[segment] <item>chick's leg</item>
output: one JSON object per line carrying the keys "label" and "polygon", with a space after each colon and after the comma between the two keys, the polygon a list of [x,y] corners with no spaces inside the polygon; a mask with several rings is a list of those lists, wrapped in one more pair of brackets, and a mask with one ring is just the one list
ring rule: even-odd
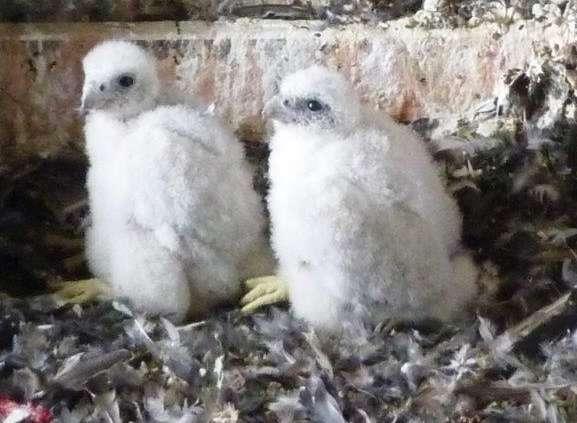
{"label": "chick's leg", "polygon": [[95,301],[101,299],[112,297],[112,292],[110,287],[104,282],[96,278],[83,280],[62,282],[53,284],[51,286],[55,291],[53,295],[59,300],[65,303],[74,304],[81,304]]}
{"label": "chick's leg", "polygon": [[241,311],[246,314],[249,314],[264,306],[289,301],[289,295],[288,286],[285,281],[282,280],[276,276],[264,276],[266,277],[261,277],[249,279],[244,282],[248,292],[240,301],[242,307]]}

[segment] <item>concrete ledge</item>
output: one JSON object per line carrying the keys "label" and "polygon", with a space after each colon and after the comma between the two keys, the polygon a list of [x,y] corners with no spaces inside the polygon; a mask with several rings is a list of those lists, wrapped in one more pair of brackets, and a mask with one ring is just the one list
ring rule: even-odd
{"label": "concrete ledge", "polygon": [[246,137],[259,137],[260,111],[264,101],[275,92],[278,80],[283,74],[318,61],[340,69],[354,81],[368,104],[403,121],[426,117],[441,117],[459,114],[492,95],[498,82],[508,69],[524,67],[534,56],[535,47],[547,47],[561,54],[570,54],[575,41],[575,31],[564,26],[544,25],[527,21],[511,27],[505,33],[495,24],[470,29],[428,30],[407,28],[404,20],[390,23],[386,29],[356,25],[336,27],[315,21],[295,21],[245,20],[232,22],[173,22],[85,24],[0,24],[0,166],[7,167],[38,156],[43,157],[70,151],[82,152],[81,124],[75,112],[81,89],[82,79],[80,62],[85,53],[98,41],[109,38],[138,40],[152,48],[159,58],[163,78],[204,103],[216,103],[217,111]]}

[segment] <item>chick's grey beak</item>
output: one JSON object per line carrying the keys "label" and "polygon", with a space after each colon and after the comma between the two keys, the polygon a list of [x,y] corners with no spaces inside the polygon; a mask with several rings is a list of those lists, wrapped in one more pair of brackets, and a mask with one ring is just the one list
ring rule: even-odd
{"label": "chick's grey beak", "polygon": [[282,115],[283,111],[283,106],[279,97],[280,96],[275,96],[267,101],[263,109],[262,114],[265,119],[278,119]]}
{"label": "chick's grey beak", "polygon": [[85,117],[87,114],[87,110],[84,104],[84,101],[82,101],[80,105],[77,109],[78,114],[82,117]]}
{"label": "chick's grey beak", "polygon": [[79,112],[83,117],[89,112],[103,107],[107,101],[107,97],[105,93],[104,93],[96,87],[91,85],[85,85],[82,96],[81,104],[79,108]]}
{"label": "chick's grey beak", "polygon": [[92,91],[89,91],[84,93],[82,97],[81,104],[78,110],[81,116],[86,116],[86,115],[91,109],[95,108],[97,101],[97,93],[96,93]]}

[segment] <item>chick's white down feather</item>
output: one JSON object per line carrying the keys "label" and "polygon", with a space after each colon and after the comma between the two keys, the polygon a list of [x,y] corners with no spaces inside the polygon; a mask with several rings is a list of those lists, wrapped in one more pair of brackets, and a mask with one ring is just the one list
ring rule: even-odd
{"label": "chick's white down feather", "polygon": [[412,131],[389,118],[375,117],[362,108],[353,88],[343,77],[324,68],[316,66],[291,75],[284,79],[271,113],[274,124],[274,133],[271,140],[269,205],[271,213],[273,247],[279,261],[279,275],[288,283],[291,303],[295,314],[320,327],[334,329],[341,327],[343,322],[359,321],[377,324],[387,318],[410,320],[433,318],[444,320],[459,317],[476,291],[477,270],[468,255],[460,252],[461,216],[453,199],[447,194],[424,145]]}
{"label": "chick's white down feather", "polygon": [[[244,160],[242,147],[230,131],[212,116],[171,99],[168,106],[158,99],[155,61],[140,47],[124,42],[108,42],[95,47],[84,61],[85,85],[83,100],[95,105],[87,117],[85,131],[89,160],[88,186],[92,223],[87,235],[87,252],[91,268],[97,276],[109,282],[117,295],[127,298],[142,311],[165,315],[178,321],[190,315],[200,316],[217,304],[234,300],[239,295],[241,279],[267,272],[269,264],[263,232],[263,220],[260,200],[252,187],[250,170]],[[114,86],[121,75],[130,75],[134,85],[128,88]]]}

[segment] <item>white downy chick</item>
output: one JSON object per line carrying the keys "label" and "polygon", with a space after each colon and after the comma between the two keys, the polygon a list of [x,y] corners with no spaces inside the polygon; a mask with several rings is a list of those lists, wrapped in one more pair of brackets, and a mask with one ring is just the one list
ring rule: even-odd
{"label": "white downy chick", "polygon": [[84,127],[90,165],[87,182],[92,223],[87,235],[87,253],[91,269],[96,275],[111,285],[115,295],[128,298],[140,311],[164,315],[175,321],[204,315],[215,305],[236,300],[240,293],[242,279],[266,272],[269,265],[263,231],[264,222],[261,203],[251,184],[251,173],[243,155],[242,147],[232,133],[210,114],[182,104],[175,98],[161,99],[155,59],[141,47],[128,42],[108,41],[93,48],[83,60],[85,78],[81,105],[88,113]]}
{"label": "white downy chick", "polygon": [[476,294],[477,269],[468,255],[460,250],[461,215],[455,202],[446,191],[424,145],[415,133],[387,117],[375,116],[363,108],[351,84],[342,76],[318,65],[289,75],[282,81],[279,94],[267,103],[264,113],[272,118],[274,133],[271,140],[270,172],[271,186],[268,200],[271,214],[273,248],[279,261],[279,278],[288,284],[289,296],[295,315],[319,327],[331,330],[341,328],[344,322],[379,323],[386,319],[417,321],[424,319],[455,319],[463,315],[467,305]]}

